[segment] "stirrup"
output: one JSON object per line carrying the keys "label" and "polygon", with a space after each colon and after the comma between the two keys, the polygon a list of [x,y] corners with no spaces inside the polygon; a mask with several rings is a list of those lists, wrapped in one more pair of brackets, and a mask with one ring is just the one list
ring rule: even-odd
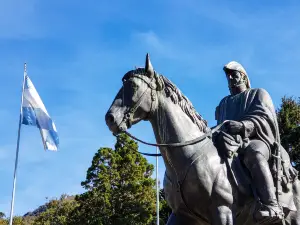
{"label": "stirrup", "polygon": [[284,219],[284,215],[279,205],[277,203],[275,206],[271,205],[267,205],[260,203],[260,205],[259,207],[255,209],[254,214],[253,216],[255,221],[259,224],[263,224],[278,223]]}

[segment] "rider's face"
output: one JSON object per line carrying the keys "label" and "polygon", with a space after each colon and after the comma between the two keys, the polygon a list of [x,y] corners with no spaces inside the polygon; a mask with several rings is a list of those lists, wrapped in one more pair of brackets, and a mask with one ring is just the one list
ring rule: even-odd
{"label": "rider's face", "polygon": [[234,95],[242,92],[246,90],[247,88],[244,81],[243,76],[243,74],[237,71],[232,71],[228,70],[227,72],[226,70],[226,76],[228,81],[228,85],[231,93],[232,94]]}
{"label": "rider's face", "polygon": [[226,78],[227,76],[228,83],[230,87],[235,87],[240,84],[241,84],[242,80],[242,74],[240,72],[236,71],[227,71],[226,74]]}

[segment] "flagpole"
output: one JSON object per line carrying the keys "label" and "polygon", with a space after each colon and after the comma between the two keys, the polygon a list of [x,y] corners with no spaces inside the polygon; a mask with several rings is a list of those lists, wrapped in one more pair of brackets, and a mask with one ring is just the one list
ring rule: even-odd
{"label": "flagpole", "polygon": [[[156,191],[157,197],[156,202],[157,202],[156,206],[157,220],[157,225],[159,225],[159,187],[158,172],[158,156],[156,156]],[[159,152],[158,147],[156,147],[156,154],[160,153]]]}
{"label": "flagpole", "polygon": [[24,72],[23,79],[22,92],[21,99],[20,114],[19,118],[18,135],[17,140],[16,155],[15,160],[14,175],[13,184],[12,197],[11,206],[10,217],[10,221],[9,225],[12,225],[13,219],[13,213],[15,196],[16,180],[17,169],[19,152],[20,134],[21,130],[22,120],[22,113],[23,97],[25,81],[25,77],[27,72],[27,66],[25,62],[24,65]]}

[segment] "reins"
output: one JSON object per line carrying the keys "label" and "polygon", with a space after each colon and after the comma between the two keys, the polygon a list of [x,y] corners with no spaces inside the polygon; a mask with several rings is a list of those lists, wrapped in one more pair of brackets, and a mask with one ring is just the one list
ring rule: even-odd
{"label": "reins", "polygon": [[[206,138],[212,138],[213,133],[219,130],[228,120],[226,120],[220,124],[216,126],[211,128],[210,131],[203,135],[201,135],[201,136],[191,140],[177,143],[160,143],[162,144],[156,143],[152,143],[144,141],[132,135],[129,132],[125,131],[121,131],[133,139],[144,144],[149,146],[160,147],[171,147],[171,148],[188,146],[189,145],[193,145],[198,143],[202,141]],[[148,156],[153,156],[158,157],[156,156],[161,156],[161,154],[156,154],[139,152],[140,154]]]}

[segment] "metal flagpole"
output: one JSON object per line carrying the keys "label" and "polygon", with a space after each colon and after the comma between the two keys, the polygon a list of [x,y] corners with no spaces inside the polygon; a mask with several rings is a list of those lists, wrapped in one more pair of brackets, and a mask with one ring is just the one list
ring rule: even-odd
{"label": "metal flagpole", "polygon": [[[159,186],[158,171],[158,159],[159,159],[157,155],[156,157],[156,190],[157,198],[156,203],[157,201],[156,205],[157,221],[157,225],[159,225]],[[158,147],[156,147],[156,154],[160,153],[159,152]]]}
{"label": "metal flagpole", "polygon": [[22,120],[22,113],[23,97],[25,81],[26,71],[27,73],[26,63],[24,64],[24,68],[23,83],[22,88],[21,103],[19,121],[18,134],[17,141],[16,154],[14,172],[13,187],[12,196],[11,207],[10,216],[10,220],[9,225],[12,225],[13,219],[13,214],[15,195],[16,181],[17,167],[18,163],[19,147],[20,139],[20,135]]}

